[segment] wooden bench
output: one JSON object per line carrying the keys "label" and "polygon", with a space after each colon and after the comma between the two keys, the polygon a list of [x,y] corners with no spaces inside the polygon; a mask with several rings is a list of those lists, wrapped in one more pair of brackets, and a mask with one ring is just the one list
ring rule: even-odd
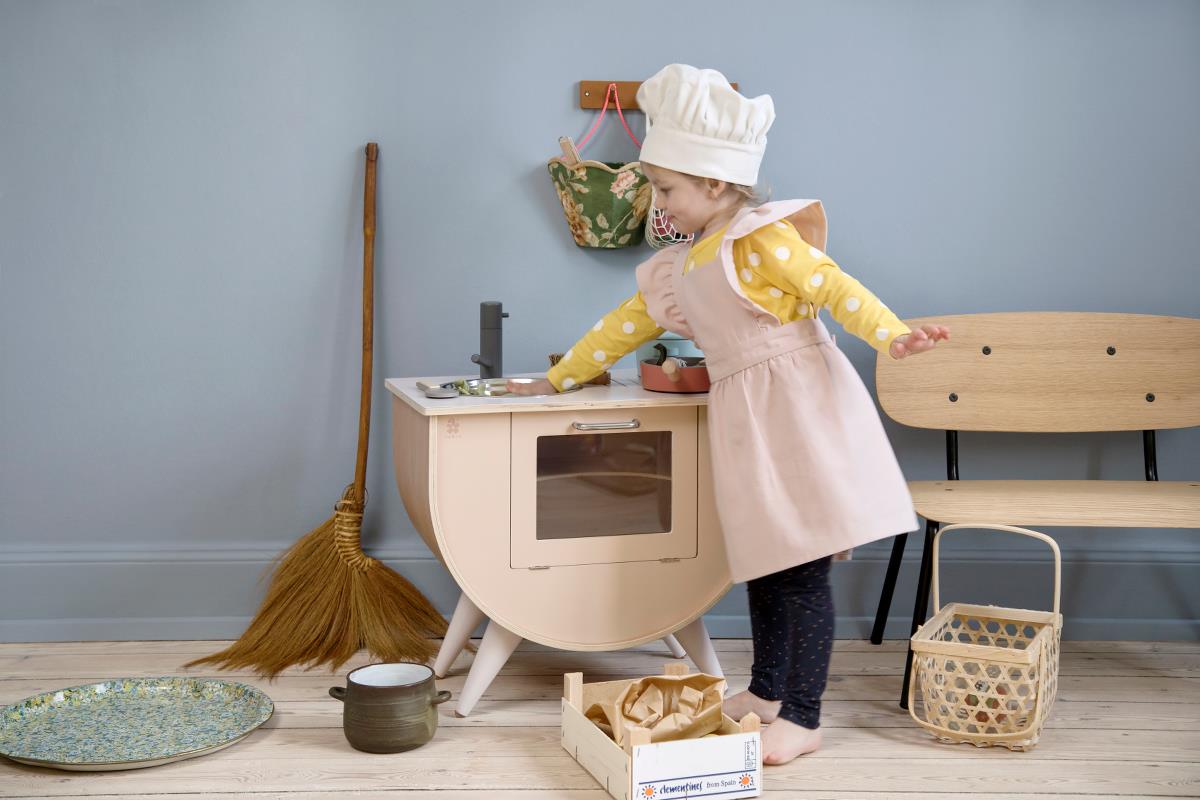
{"label": "wooden bench", "polygon": [[[890,418],[904,425],[946,431],[947,481],[910,481],[915,509],[927,522],[911,629],[913,634],[925,620],[929,603],[931,542],[942,523],[1153,528],[1200,528],[1200,481],[1158,481],[1155,430],[1200,426],[1200,319],[1130,314],[1037,312],[977,314],[908,320],[910,326],[934,322],[950,326],[952,339],[930,352],[898,361],[883,353],[877,360],[876,385],[881,406]],[[958,431],[1046,433],[1142,430],[1145,480],[961,480],[959,474]],[[872,643],[881,644],[907,536],[895,536],[871,637]],[[912,650],[907,657],[900,705],[906,709]]]}

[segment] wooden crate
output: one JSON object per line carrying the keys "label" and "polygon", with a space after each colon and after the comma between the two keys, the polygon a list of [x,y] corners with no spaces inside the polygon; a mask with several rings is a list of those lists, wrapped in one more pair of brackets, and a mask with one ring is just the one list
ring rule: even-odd
{"label": "wooden crate", "polygon": [[[567,673],[564,678],[561,739],[563,747],[617,800],[648,798],[656,800],[703,796],[733,799],[760,796],[762,784],[762,761],[759,718],[751,712],[739,723],[725,715],[718,736],[650,744],[648,729],[631,728],[623,749],[584,715],[599,690],[630,685],[634,680],[584,684],[582,673]],[[690,672],[685,664],[667,663],[663,675],[685,675]]]}

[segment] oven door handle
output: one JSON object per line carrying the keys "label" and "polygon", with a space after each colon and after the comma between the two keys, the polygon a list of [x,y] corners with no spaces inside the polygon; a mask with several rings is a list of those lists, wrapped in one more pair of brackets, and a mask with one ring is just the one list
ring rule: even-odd
{"label": "oven door handle", "polygon": [[640,420],[635,418],[628,421],[622,422],[599,422],[595,423],[573,422],[572,426],[575,430],[582,431],[621,430],[635,429],[640,428]]}

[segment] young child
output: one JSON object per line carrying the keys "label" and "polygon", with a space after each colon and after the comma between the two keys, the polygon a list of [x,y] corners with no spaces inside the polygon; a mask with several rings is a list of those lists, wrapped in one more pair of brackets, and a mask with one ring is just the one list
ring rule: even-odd
{"label": "young child", "polygon": [[800,200],[755,204],[753,190],[775,108],[770,97],[743,98],[719,72],[674,63],[641,85],[636,98],[648,121],[640,158],[662,209],[679,232],[696,234],[693,242],[664,249],[637,267],[638,292],[604,317],[538,383],[508,387],[523,394],[560,391],[598,375],[625,354],[668,330],[693,340],[704,353],[711,382],[707,408],[715,499],[733,581],[747,581],[755,658],[748,690],[725,699],[725,712],[736,719],[753,710],[769,725],[762,735],[764,764],[782,764],[820,747],[819,715],[832,647],[834,613],[828,576],[833,553],[917,528],[910,495],[868,391],[817,315],[825,307],[846,330],[896,359],[931,349],[950,334],[944,325],[926,325],[913,331],[825,253],[826,221],[820,201]]}

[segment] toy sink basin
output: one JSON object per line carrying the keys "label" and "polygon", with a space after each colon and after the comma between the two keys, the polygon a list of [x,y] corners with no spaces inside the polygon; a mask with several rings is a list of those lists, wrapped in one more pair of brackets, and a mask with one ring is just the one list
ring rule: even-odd
{"label": "toy sink basin", "polygon": [[710,388],[710,380],[707,368],[699,363],[704,358],[700,356],[678,356],[686,365],[678,370],[676,374],[678,380],[674,380],[653,360],[642,360],[639,364],[641,382],[644,389],[660,392],[691,393],[707,392]]}
{"label": "toy sink basin", "polygon": [[[418,382],[418,387],[426,392],[427,396],[451,398],[461,396],[484,397],[506,397],[511,395],[506,386],[509,381],[519,384],[533,383],[536,379],[524,377],[510,378],[501,377],[499,378],[473,378],[433,385]],[[582,385],[578,384],[560,393],[582,390]],[[550,396],[548,395],[522,395],[527,397]],[[446,393],[436,393],[444,389]]]}

